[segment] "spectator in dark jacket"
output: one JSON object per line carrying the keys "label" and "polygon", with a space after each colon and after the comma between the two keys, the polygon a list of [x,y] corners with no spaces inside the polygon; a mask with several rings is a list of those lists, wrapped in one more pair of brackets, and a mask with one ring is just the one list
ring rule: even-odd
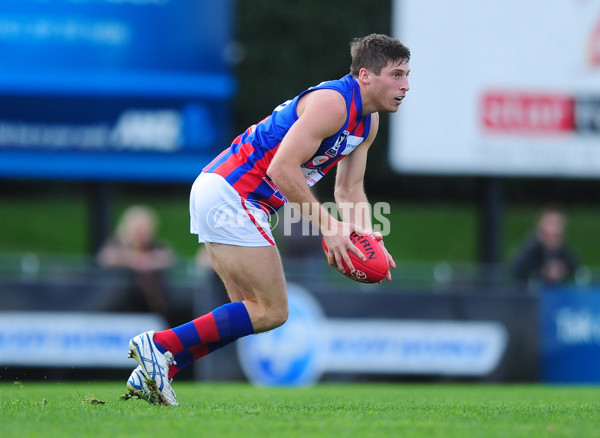
{"label": "spectator in dark jacket", "polygon": [[565,240],[565,233],[567,222],[565,215],[558,207],[548,207],[541,212],[538,222],[536,232],[526,240],[517,252],[512,264],[513,273],[520,280],[555,284],[572,280],[579,266],[579,262],[576,256],[568,246]]}

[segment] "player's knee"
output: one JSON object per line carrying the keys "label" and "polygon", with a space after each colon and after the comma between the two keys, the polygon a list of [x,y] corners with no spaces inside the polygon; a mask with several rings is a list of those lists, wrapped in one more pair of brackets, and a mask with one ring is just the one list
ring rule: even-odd
{"label": "player's knee", "polygon": [[281,326],[287,321],[289,312],[287,306],[283,307],[277,307],[269,309],[265,316],[265,324],[267,330],[271,330]]}
{"label": "player's knee", "polygon": [[288,310],[287,305],[281,305],[277,306],[263,306],[255,308],[252,319],[255,333],[259,333],[272,330],[282,325],[287,321],[288,315]]}
{"label": "player's knee", "polygon": [[289,311],[287,306],[280,308],[273,312],[272,318],[272,322],[273,328],[276,328],[284,324],[287,320],[289,315]]}

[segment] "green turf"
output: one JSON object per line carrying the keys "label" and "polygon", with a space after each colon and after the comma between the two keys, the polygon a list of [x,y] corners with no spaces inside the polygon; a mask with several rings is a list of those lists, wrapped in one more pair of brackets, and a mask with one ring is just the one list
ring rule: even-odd
{"label": "green turf", "polygon": [[537,385],[417,384],[324,384],[302,389],[258,388],[245,384],[213,384],[181,382],[174,385],[181,405],[177,407],[152,406],[141,400],[120,400],[124,388],[122,383],[0,383],[0,420],[2,437],[63,437],[76,436],[121,437],[152,436],[156,437],[199,436],[227,438],[274,437],[427,437],[600,437],[600,387],[552,387]]}

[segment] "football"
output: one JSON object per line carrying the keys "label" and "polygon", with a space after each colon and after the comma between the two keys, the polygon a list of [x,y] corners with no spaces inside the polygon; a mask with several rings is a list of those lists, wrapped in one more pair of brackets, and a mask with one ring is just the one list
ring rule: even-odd
{"label": "football", "polygon": [[[361,235],[354,232],[349,236],[353,243],[366,257],[366,261],[363,261],[350,251],[348,253],[354,267],[353,271],[349,269],[344,261],[343,263],[346,271],[344,275],[353,280],[364,283],[376,283],[386,278],[389,268],[389,263],[385,253],[381,245],[373,235]],[[328,252],[327,247],[323,238],[322,244],[326,255]]]}

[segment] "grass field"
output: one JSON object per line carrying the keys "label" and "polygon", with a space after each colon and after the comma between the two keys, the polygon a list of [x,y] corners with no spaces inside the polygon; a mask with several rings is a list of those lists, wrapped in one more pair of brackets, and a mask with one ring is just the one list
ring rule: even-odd
{"label": "grass field", "polygon": [[537,385],[422,384],[323,384],[308,388],[258,388],[245,384],[216,384],[181,382],[174,385],[181,405],[177,407],[152,406],[141,400],[121,400],[120,395],[125,392],[123,383],[49,383],[17,382],[0,384],[0,424],[2,437],[129,437],[146,436],[159,437],[200,436],[225,438],[232,437],[325,437],[329,438],[352,437],[528,437],[600,437],[600,388],[586,387],[553,387]]}

